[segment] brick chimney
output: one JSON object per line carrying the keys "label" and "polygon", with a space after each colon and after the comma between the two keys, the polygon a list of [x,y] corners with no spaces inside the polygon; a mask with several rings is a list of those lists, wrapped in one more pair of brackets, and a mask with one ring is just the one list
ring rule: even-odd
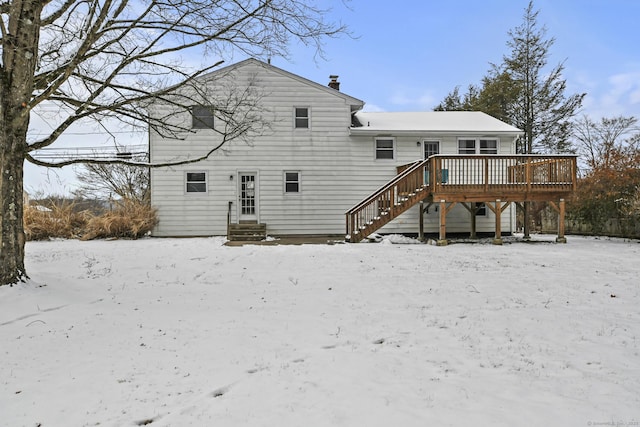
{"label": "brick chimney", "polygon": [[329,81],[328,86],[334,89],[339,91],[340,89],[340,84],[337,79],[338,79],[339,76],[337,75],[330,75],[329,77],[330,79],[330,83]]}

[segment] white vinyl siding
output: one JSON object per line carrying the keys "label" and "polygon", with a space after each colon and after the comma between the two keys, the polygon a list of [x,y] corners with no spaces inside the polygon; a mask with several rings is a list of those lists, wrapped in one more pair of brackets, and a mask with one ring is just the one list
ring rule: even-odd
{"label": "white vinyl siding", "polygon": [[[344,213],[361,197],[371,191],[370,182],[362,177],[356,178],[352,189],[340,190],[349,179],[358,174],[352,167],[357,164],[371,164],[371,144],[361,148],[366,160],[359,154],[343,155],[348,148],[351,115],[348,96],[323,85],[312,86],[306,81],[273,71],[258,64],[250,64],[229,74],[236,85],[254,78],[259,81],[262,98],[261,111],[270,124],[269,132],[265,132],[249,144],[239,141],[228,142],[221,150],[197,165],[207,172],[207,193],[198,193],[207,196],[185,199],[184,167],[152,169],[152,203],[161,219],[153,234],[157,236],[226,235],[227,214],[231,211],[231,222],[238,221],[238,172],[249,170],[259,172],[259,195],[256,201],[259,211],[259,221],[266,223],[270,234],[276,235],[299,234],[344,234]],[[198,156],[207,153],[212,145],[219,141],[219,137],[210,133],[185,133],[184,139],[163,139],[151,131],[151,149],[153,161],[158,162]],[[299,173],[299,193],[285,193],[283,171]],[[309,129],[294,129],[295,113],[292,106],[308,108]]]}
{"label": "white vinyl siding", "polygon": [[[227,73],[236,86],[244,82],[258,82],[261,98],[261,112],[270,124],[270,129],[248,144],[240,141],[231,141],[208,159],[194,165],[152,169],[152,203],[161,221],[152,233],[156,236],[186,236],[227,235],[227,214],[234,223],[238,221],[238,172],[254,171],[259,175],[257,204],[259,211],[259,221],[267,224],[267,232],[271,235],[345,235],[345,212],[396,175],[396,166],[414,161],[424,155],[424,147],[415,141],[440,140],[440,154],[457,154],[457,139],[455,135],[430,134],[407,136],[377,137],[393,140],[393,158],[382,162],[375,159],[374,136],[351,136],[351,98],[339,91],[263,66],[254,61]],[[156,163],[196,157],[207,153],[220,137],[210,132],[187,132],[176,139],[164,139],[151,130],[150,135],[151,160]],[[416,206],[383,228],[382,232],[417,233],[418,211]],[[447,232],[469,232],[469,213],[461,206],[456,206],[447,217]],[[186,172],[205,172],[207,193],[186,193]],[[304,132],[294,128],[295,113],[292,106],[308,107],[311,128]],[[298,172],[299,193],[286,193],[286,172]],[[425,214],[425,231],[438,232],[438,217],[431,207],[430,214]],[[494,230],[493,215],[478,219],[478,232]],[[160,112],[188,129],[191,119],[190,114],[172,118],[165,109]],[[504,231],[510,226],[509,216],[503,218]],[[223,85],[226,81],[217,79],[217,84]],[[501,140],[502,150],[506,140]]]}

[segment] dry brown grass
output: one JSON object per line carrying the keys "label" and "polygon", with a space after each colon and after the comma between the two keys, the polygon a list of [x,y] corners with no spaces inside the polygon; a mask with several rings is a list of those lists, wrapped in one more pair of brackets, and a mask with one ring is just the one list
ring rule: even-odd
{"label": "dry brown grass", "polygon": [[82,238],[84,240],[89,240],[99,238],[138,238],[143,236],[150,232],[158,222],[155,210],[149,206],[136,201],[126,200],[119,203],[116,209],[99,216],[95,216],[90,219],[86,225]]}
{"label": "dry brown grass", "polygon": [[158,221],[154,209],[147,205],[132,201],[121,201],[114,210],[96,216],[87,211],[77,211],[77,206],[72,202],[53,203],[45,208],[41,206],[24,206],[24,226],[27,240],[44,240],[52,238],[79,238],[86,240],[101,238],[139,238],[151,231]]}
{"label": "dry brown grass", "polygon": [[24,222],[25,232],[27,240],[45,240],[51,238],[76,238],[80,236],[91,214],[86,211],[77,212],[73,202],[57,202],[45,207],[40,205],[36,206],[24,206]]}

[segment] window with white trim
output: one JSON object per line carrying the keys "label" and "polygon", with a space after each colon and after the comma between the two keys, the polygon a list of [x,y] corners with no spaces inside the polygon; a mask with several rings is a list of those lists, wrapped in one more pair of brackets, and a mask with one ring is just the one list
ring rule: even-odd
{"label": "window with white trim", "polygon": [[489,138],[476,139],[466,138],[458,139],[458,154],[498,154],[498,139],[494,138],[488,139]]}
{"label": "window with white trim", "polygon": [[393,160],[395,157],[395,142],[393,138],[375,138],[375,159],[380,160]]}
{"label": "window with white trim", "polygon": [[294,107],[294,125],[296,129],[310,129],[310,109],[307,107]]}
{"label": "window with white trim", "polygon": [[214,129],[214,115],[212,107],[202,106],[191,106],[192,122],[192,129]]}
{"label": "window with white trim", "polygon": [[206,180],[207,176],[206,172],[186,172],[186,193],[207,193],[207,182]]}
{"label": "window with white trim", "polygon": [[480,139],[479,142],[480,154],[497,154],[498,152],[498,144],[497,139]]}
{"label": "window with white trim", "polygon": [[296,171],[284,171],[284,189],[285,193],[290,194],[296,194],[300,192],[300,172]]}
{"label": "window with white trim", "polygon": [[474,139],[459,139],[458,142],[458,153],[461,154],[476,154],[476,140]]}

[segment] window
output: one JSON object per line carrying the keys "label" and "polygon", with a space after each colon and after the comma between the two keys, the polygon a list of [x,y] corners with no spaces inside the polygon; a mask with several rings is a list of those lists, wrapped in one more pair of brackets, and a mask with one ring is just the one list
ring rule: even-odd
{"label": "window", "polygon": [[387,138],[381,138],[375,140],[375,159],[394,159],[394,140]]}
{"label": "window", "polygon": [[498,154],[498,139],[458,139],[458,154]]}
{"label": "window", "polygon": [[424,158],[426,159],[433,155],[439,154],[439,141],[424,141]]}
{"label": "window", "polygon": [[309,112],[309,108],[303,107],[295,107],[295,129],[308,129],[310,121],[309,120],[310,117]]}
{"label": "window", "polygon": [[192,129],[214,129],[214,116],[212,108],[204,106],[191,106],[192,120]]}
{"label": "window", "polygon": [[207,189],[206,178],[206,172],[186,172],[186,193],[206,193]]}
{"label": "window", "polygon": [[487,216],[487,208],[485,204],[486,203],[478,202],[480,203],[476,203],[475,210],[476,208],[475,215],[478,216]]}
{"label": "window", "polygon": [[284,187],[285,189],[285,193],[300,193],[300,172],[293,172],[287,171],[284,173],[285,177]]}
{"label": "window", "polygon": [[497,154],[497,140],[495,139],[480,139],[480,154]]}
{"label": "window", "polygon": [[476,154],[476,143],[475,139],[461,139],[459,140],[458,141],[458,153],[461,154]]}

